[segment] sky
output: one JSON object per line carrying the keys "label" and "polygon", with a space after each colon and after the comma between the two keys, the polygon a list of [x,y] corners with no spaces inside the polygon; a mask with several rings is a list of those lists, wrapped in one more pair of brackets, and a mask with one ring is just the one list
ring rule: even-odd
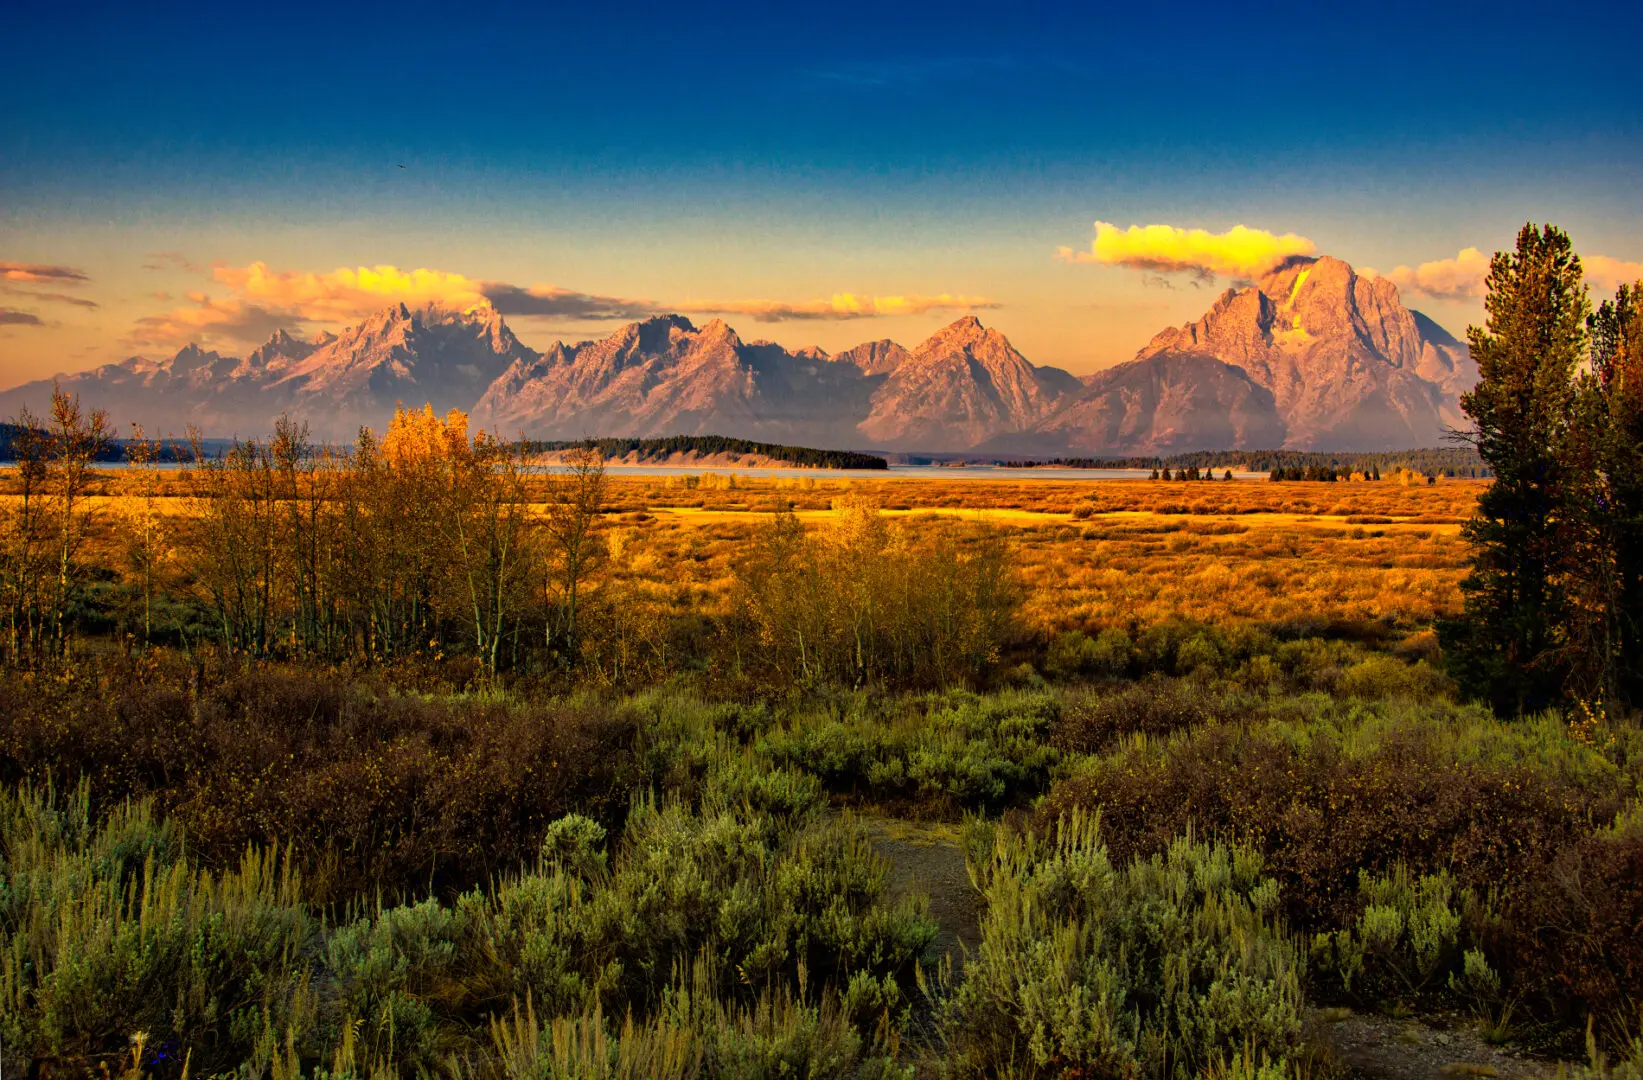
{"label": "sky", "polygon": [[1570,231],[1599,299],[1643,270],[1643,4],[1237,4],[423,5],[103,5],[6,0],[0,17],[0,387],[196,343],[240,355],[281,326],[301,335],[338,329],[393,301],[494,305],[528,345],[606,336],[623,321],[670,309],[728,321],[745,338],[836,349],[889,336],[910,346],[966,312],[1003,331],[1029,359],[1084,374],[1128,359],[1158,330],[1199,318],[1217,296],[1291,253],[1331,254],[1397,282],[1406,301],[1458,334],[1482,318],[1482,273],[1525,221],[1550,221]]}

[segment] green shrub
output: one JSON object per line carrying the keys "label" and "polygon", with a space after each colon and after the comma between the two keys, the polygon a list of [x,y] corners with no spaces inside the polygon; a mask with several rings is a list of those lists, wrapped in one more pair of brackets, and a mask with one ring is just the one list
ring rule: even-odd
{"label": "green shrub", "polygon": [[1056,636],[1048,647],[1044,663],[1046,672],[1060,679],[1097,676],[1110,676],[1122,674],[1130,664],[1132,647],[1128,634],[1115,626],[1104,629],[1093,639],[1081,631],[1067,631]]}
{"label": "green shrub", "polygon": [[1182,674],[1203,673],[1213,673],[1220,665],[1222,658],[1221,651],[1206,634],[1200,633],[1183,644],[1176,653],[1175,668]]}
{"label": "green shrub", "polygon": [[1252,850],[1179,839],[1158,855],[1115,866],[1100,838],[1099,817],[1075,812],[1044,829],[994,829],[992,848],[971,871],[986,900],[980,949],[942,1011],[949,1072],[959,1076],[1136,1075],[1150,1077],[1192,1077],[1238,1054],[1263,1055],[1284,1075],[1301,1032],[1303,962],[1299,949],[1274,923],[1279,891]]}
{"label": "green shrub", "polygon": [[925,802],[940,809],[1001,807],[1044,791],[1061,755],[1045,741],[1059,706],[1057,698],[1041,692],[1017,691],[983,697],[960,693],[933,695],[899,711],[887,713],[860,707],[843,716],[800,716],[758,740],[755,748],[775,763],[817,776],[830,791],[873,801]]}
{"label": "green shrub", "polygon": [[1481,951],[1465,948],[1464,912],[1479,902],[1469,890],[1458,889],[1447,872],[1414,876],[1400,863],[1387,874],[1365,873],[1358,879],[1362,910],[1350,927],[1317,935],[1312,944],[1313,966],[1324,980],[1361,999],[1374,1003],[1386,1000],[1409,1001],[1429,992],[1464,989],[1470,997],[1498,994],[1499,980]]}
{"label": "green shrub", "polygon": [[47,789],[0,790],[0,1036],[14,1072],[17,1060],[60,1061],[72,1068],[126,1054],[128,1036],[144,1031],[153,1045],[168,1045],[201,1073],[246,1061],[270,1025],[283,1023],[308,981],[307,953],[316,929],[301,901],[299,881],[288,860],[276,853],[248,850],[233,869],[216,874],[191,867],[176,829],[155,819],[149,803],[119,804],[101,821],[94,813],[88,784],[68,795]]}
{"label": "green shrub", "polygon": [[391,1039],[397,1061],[427,1064],[442,1048],[437,1035],[476,1009],[521,1000],[543,1016],[653,1014],[677,988],[675,973],[696,964],[693,981],[722,996],[794,979],[800,971],[819,988],[875,987],[876,1022],[885,1011],[905,1011],[903,986],[911,984],[913,966],[937,932],[920,899],[886,901],[886,866],[856,824],[810,813],[783,819],[740,802],[709,803],[699,811],[676,800],[662,803],[646,798],[636,803],[613,853],[602,851],[592,822],[573,817],[553,823],[538,866],[505,879],[492,893],[468,892],[449,908],[434,901],[384,910],[339,929],[330,940],[326,963],[338,986],[342,1025],[358,1024],[363,1048],[381,1058]]}
{"label": "green shrub", "polygon": [[1384,654],[1373,654],[1342,670],[1333,691],[1341,696],[1374,699],[1407,698],[1418,701],[1431,700],[1452,693],[1452,684],[1442,672],[1423,660],[1412,663]]}
{"label": "green shrub", "polygon": [[810,1077],[820,1080],[910,1080],[911,1070],[894,1064],[896,1043],[881,1031],[865,1039],[843,1014],[837,993],[827,989],[815,1005],[783,987],[766,988],[747,1004],[717,994],[700,961],[686,974],[677,973],[662,1009],[647,1021],[638,1022],[630,1012],[614,1031],[601,1009],[539,1021],[533,1004],[514,1002],[510,1014],[490,1021],[499,1073],[510,1080],[694,1080],[699,1077],[730,1077],[763,1080]]}

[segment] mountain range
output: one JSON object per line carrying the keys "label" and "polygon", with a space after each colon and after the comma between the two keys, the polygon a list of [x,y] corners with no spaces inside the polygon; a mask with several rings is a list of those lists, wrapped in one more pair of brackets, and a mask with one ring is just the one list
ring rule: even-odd
{"label": "mountain range", "polygon": [[[382,428],[396,403],[464,409],[486,430],[538,438],[722,434],[787,443],[860,449],[1098,455],[1163,453],[1237,447],[1376,450],[1435,445],[1460,419],[1457,398],[1477,380],[1466,347],[1429,319],[1404,307],[1391,281],[1357,275],[1348,264],[1328,257],[1292,259],[1254,282],[1227,289],[1198,321],[1159,332],[1132,360],[1081,379],[1057,368],[1033,365],[1001,333],[966,315],[911,350],[884,339],[837,353],[744,340],[720,319],[698,327],[680,314],[630,323],[604,339],[533,350],[519,341],[495,310],[389,307],[341,333],[302,339],[280,331],[242,359],[188,346],[166,360],[137,357],[58,380],[92,407],[107,407],[118,422],[141,421],[151,434],[197,428],[208,435],[262,436],[281,413],[302,419],[319,440],[351,440],[361,425]],[[41,381],[0,393],[0,416],[43,406],[51,385]]]}

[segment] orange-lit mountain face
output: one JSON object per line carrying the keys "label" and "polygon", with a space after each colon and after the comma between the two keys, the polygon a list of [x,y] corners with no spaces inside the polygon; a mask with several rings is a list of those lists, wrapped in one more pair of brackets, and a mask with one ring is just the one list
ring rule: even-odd
{"label": "orange-lit mountain face", "polygon": [[[141,421],[152,434],[196,428],[209,436],[262,436],[282,413],[304,421],[318,440],[350,441],[362,425],[382,428],[397,402],[471,411],[475,424],[507,437],[652,436],[711,433],[834,447],[951,451],[979,448],[1017,453],[1123,454],[1238,447],[1377,449],[1435,445],[1460,418],[1456,402],[1477,377],[1465,348],[1428,319],[1403,307],[1391,282],[1357,276],[1343,261],[1297,257],[1247,287],[1227,290],[1198,322],[1159,333],[1134,359],[1081,381],[1059,369],[1034,366],[999,332],[966,315],[910,351],[891,341],[874,341],[837,354],[745,340],[719,319],[698,327],[681,315],[667,315],[628,324],[603,340],[556,344],[541,354],[520,343],[499,315],[486,308],[462,312],[394,305],[338,335],[302,341],[281,331],[243,359],[189,347],[161,362],[137,357],[59,381],[91,406],[106,407],[117,422]],[[50,384],[34,383],[0,394],[0,413],[44,406]]]}

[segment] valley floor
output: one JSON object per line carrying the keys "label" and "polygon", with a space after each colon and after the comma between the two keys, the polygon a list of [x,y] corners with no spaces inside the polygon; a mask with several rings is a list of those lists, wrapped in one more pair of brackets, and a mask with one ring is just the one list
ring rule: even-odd
{"label": "valley floor", "polygon": [[[199,553],[172,569],[154,624],[168,644],[137,644],[127,530],[143,500],[113,475],[100,482],[85,550],[92,574],[67,658],[0,670],[0,1068],[17,1075],[205,1076],[1234,1078],[1635,1077],[1643,1066],[1643,731],[1628,717],[1502,719],[1458,697],[1442,666],[1432,622],[1455,611],[1466,556],[1458,533],[1482,485],[1347,483],[611,479],[600,509],[601,551],[581,665],[525,652],[513,668],[483,668],[459,632],[402,656],[301,653],[294,628],[255,654],[210,645],[216,611]],[[186,476],[166,476],[156,499],[182,553],[202,518]],[[876,638],[880,606],[826,607],[869,580],[912,613]],[[785,592],[757,593],[785,559],[824,569]],[[900,629],[959,659],[940,669],[906,657]],[[997,578],[942,576],[991,557],[1006,560]],[[971,619],[994,587],[1006,595],[992,629]]]}

